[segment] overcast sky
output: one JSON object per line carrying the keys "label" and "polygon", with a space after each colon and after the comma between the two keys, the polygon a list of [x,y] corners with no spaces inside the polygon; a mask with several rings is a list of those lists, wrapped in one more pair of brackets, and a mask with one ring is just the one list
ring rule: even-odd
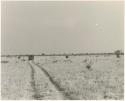
{"label": "overcast sky", "polygon": [[123,11],[123,2],[93,2],[81,1],[77,2],[69,1],[71,2],[65,1],[58,1],[60,2],[54,1],[38,1],[30,1],[28,2],[24,1],[20,2],[18,1],[12,2],[2,2],[2,53],[5,54],[14,54],[47,53],[64,53],[99,52],[112,52],[115,50],[119,49],[123,49],[124,41],[124,28],[123,23],[124,25],[123,16],[124,16]]}

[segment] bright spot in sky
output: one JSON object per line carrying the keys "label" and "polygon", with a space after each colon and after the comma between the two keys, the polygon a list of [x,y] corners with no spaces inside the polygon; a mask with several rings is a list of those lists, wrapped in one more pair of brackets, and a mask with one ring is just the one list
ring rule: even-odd
{"label": "bright spot in sky", "polygon": [[97,27],[99,24],[96,24]]}

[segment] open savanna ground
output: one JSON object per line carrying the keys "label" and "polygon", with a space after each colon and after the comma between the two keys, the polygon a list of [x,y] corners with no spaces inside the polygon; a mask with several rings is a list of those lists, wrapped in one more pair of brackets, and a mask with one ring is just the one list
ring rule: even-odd
{"label": "open savanna ground", "polygon": [[116,99],[121,100],[119,99],[124,99],[124,58],[123,54],[119,59],[118,57],[117,59],[115,55],[102,55],[98,56],[94,55],[88,55],[84,56],[70,56],[67,58],[64,56],[35,56],[34,61],[28,61],[27,58],[9,57],[2,57],[1,64],[2,62],[1,75],[1,86],[2,92],[1,90],[2,99],[11,99],[9,100],[18,99],[57,99],[64,100],[62,99],[89,100],[93,100]]}

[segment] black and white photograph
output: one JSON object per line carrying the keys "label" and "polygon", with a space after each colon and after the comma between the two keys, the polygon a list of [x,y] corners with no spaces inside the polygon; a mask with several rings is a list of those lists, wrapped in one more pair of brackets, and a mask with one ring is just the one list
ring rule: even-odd
{"label": "black and white photograph", "polygon": [[1,3],[1,99],[4,100],[124,100],[124,1],[121,0],[117,1],[97,0],[70,1],[60,0],[56,1],[28,0],[2,0]]}

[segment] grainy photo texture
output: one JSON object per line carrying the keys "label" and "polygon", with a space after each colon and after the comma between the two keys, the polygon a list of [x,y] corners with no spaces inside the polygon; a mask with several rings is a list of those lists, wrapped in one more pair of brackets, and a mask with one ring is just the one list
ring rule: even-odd
{"label": "grainy photo texture", "polygon": [[123,2],[121,1],[56,1],[1,1],[1,32],[2,30],[1,37],[1,96],[3,100],[123,100],[124,98],[124,23]]}

